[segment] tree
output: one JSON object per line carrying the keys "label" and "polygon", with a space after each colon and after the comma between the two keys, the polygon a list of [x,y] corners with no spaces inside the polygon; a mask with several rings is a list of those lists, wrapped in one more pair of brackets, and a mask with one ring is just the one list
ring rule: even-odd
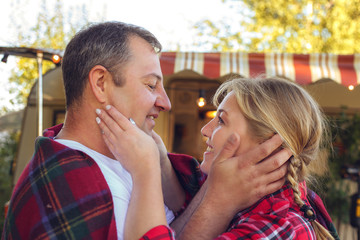
{"label": "tree", "polygon": [[222,0],[224,3],[229,5],[229,10],[234,9],[240,17],[238,22],[234,23],[234,19],[225,19],[219,23],[215,23],[207,20],[198,23],[195,27],[199,30],[199,34],[202,38],[207,37],[205,41],[200,41],[200,45],[210,40],[213,45],[213,49],[221,51],[235,50],[239,50],[251,52],[277,52],[300,53],[322,53],[351,54],[360,52],[360,10],[360,0],[320,0],[316,1],[306,0],[302,1],[298,0],[271,0],[267,1],[247,0],[238,1],[232,0]]}
{"label": "tree", "polygon": [[337,229],[340,229],[340,222],[348,223],[350,218],[350,198],[349,194],[351,181],[359,182],[359,173],[349,171],[349,169],[356,169],[360,170],[360,116],[357,112],[353,115],[346,114],[346,108],[344,107],[343,112],[336,116],[331,117],[330,120],[332,126],[333,146],[329,159],[330,175],[322,179],[323,183],[321,186],[324,190],[323,191],[325,198],[325,202],[328,209],[333,218],[338,220],[338,224]]}
{"label": "tree", "polygon": [[[74,34],[82,27],[88,24],[87,10],[84,6],[80,9],[82,18],[76,20],[72,19],[74,15],[74,11],[72,10],[68,11],[69,15],[68,18],[65,17],[62,0],[56,0],[53,6],[48,6],[45,0],[43,0],[42,3],[41,9],[38,15],[36,24],[28,31],[21,31],[22,27],[26,20],[20,18],[21,22],[17,24],[17,29],[21,29],[17,34],[17,46],[26,47],[64,50],[67,43]],[[10,101],[14,105],[25,105],[31,88],[38,77],[37,60],[35,59],[24,58],[18,57],[16,66],[12,71],[9,81],[11,85],[10,93],[17,93],[16,98]],[[43,74],[55,66],[52,62],[44,61],[43,64]],[[2,112],[7,112],[9,111],[8,107],[3,106]],[[17,17],[13,19],[14,24],[19,21]],[[12,14],[15,16],[19,16],[19,14]]]}
{"label": "tree", "polygon": [[1,233],[4,223],[4,206],[7,201],[9,201],[11,194],[12,184],[10,174],[12,166],[16,151],[19,138],[19,131],[9,132],[2,132],[0,140],[0,231]]}
{"label": "tree", "polygon": [[[316,1],[306,0],[269,0],[265,1],[249,0],[222,0],[223,3],[228,5],[230,11],[237,11],[237,19],[225,18],[221,21],[215,23],[205,19],[194,26],[198,31],[198,45],[203,46],[207,44],[211,50],[224,51],[271,52],[307,54],[312,53],[322,53],[349,54],[360,53],[360,0],[320,0]],[[350,202],[349,189],[349,181],[341,178],[340,171],[343,167],[350,166],[360,169],[360,118],[357,114],[350,116],[343,113],[332,118],[332,130],[334,138],[334,147],[328,152],[331,152],[329,159],[330,175],[318,178],[319,187],[323,189],[322,196],[330,214],[339,222],[348,222]]]}
{"label": "tree", "polygon": [[[53,7],[46,6],[46,0],[43,0],[41,9],[35,25],[28,31],[23,31],[23,25],[26,25],[27,20],[21,18],[21,9],[22,1],[18,1],[20,8],[16,8],[20,13],[11,15],[16,16],[12,22],[17,30],[17,46],[23,47],[59,49],[61,50],[65,49],[66,44],[75,33],[80,28],[88,24],[87,13],[85,6],[81,9],[81,13],[82,18],[75,21],[72,19],[74,11],[69,11],[69,17],[66,22],[63,5],[61,0],[57,0]],[[12,186],[11,175],[11,170],[16,151],[20,133],[18,131],[10,133],[0,133],[0,230],[2,231],[4,216],[4,205],[10,198]],[[15,69],[12,72],[9,82],[12,86],[11,91],[18,93],[16,99],[12,100],[12,104],[21,105],[25,105],[31,88],[38,77],[38,72],[37,63],[35,59],[24,58],[18,57]],[[55,66],[52,62],[43,61],[43,74]],[[12,110],[3,105],[2,113]]]}

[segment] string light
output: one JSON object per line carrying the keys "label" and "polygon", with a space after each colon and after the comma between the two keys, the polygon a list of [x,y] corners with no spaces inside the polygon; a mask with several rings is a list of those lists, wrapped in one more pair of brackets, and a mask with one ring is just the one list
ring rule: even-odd
{"label": "string light", "polygon": [[56,64],[59,64],[61,59],[61,57],[59,55],[55,54],[52,56],[52,62]]}
{"label": "string light", "polygon": [[207,102],[206,101],[205,96],[205,92],[202,88],[200,91],[199,89],[199,97],[196,102],[197,102],[198,107],[202,108],[203,107],[205,106]]}
{"label": "string light", "polygon": [[353,85],[349,85],[348,88],[350,91],[354,90],[354,86]]}
{"label": "string light", "polygon": [[207,111],[205,115],[207,118],[211,119],[215,118],[217,111],[216,110],[214,111]]}

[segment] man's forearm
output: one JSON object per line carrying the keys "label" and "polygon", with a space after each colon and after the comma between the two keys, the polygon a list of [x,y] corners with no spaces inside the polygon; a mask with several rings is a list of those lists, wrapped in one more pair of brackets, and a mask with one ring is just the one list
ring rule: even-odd
{"label": "man's forearm", "polygon": [[233,212],[228,211],[226,215],[226,210],[221,206],[216,206],[210,201],[204,198],[207,186],[207,181],[204,184],[185,210],[176,220],[172,222],[170,226],[176,233],[177,239],[185,240],[200,239],[212,239],[224,232],[225,232],[228,225],[233,216]]}
{"label": "man's forearm", "polygon": [[221,206],[215,207],[210,203],[202,202],[194,213],[178,238],[178,239],[183,240],[190,240],[194,239],[201,240],[208,240],[213,239],[225,232],[234,214],[224,211]]}
{"label": "man's forearm", "polygon": [[162,185],[162,189],[164,197],[164,201],[167,207],[173,211],[176,212],[180,210],[183,206],[185,202],[185,192],[178,179],[175,172],[169,159],[166,156],[166,159],[162,159],[161,162],[161,171]]}
{"label": "man's forearm", "polygon": [[204,194],[206,190],[206,181],[187,207],[182,214],[178,217],[170,224],[171,228],[175,231],[177,236],[181,236],[182,232],[183,231],[185,226],[189,221],[192,216],[200,204],[203,198]]}
{"label": "man's forearm", "polygon": [[176,239],[186,240],[199,239],[199,240],[204,239],[212,239],[224,232],[225,232],[228,225],[233,216],[233,212],[228,211],[226,215],[226,210],[221,206],[216,206],[210,201],[204,198],[207,186],[207,181],[204,184],[185,210],[178,218],[170,224],[171,228],[176,231]]}

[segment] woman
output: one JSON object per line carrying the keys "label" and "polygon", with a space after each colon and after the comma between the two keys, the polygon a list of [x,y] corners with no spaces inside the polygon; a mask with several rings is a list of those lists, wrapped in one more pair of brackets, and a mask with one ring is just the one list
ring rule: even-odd
{"label": "woman", "polygon": [[[305,180],[309,179],[309,171],[312,162],[316,161],[320,158],[321,146],[328,141],[325,121],[317,104],[306,91],[297,85],[286,80],[276,78],[258,79],[243,79],[239,78],[223,83],[214,95],[214,104],[218,107],[217,116],[202,128],[202,134],[208,138],[207,143],[208,147],[204,155],[204,159],[201,165],[201,170],[211,176],[213,162],[226,140],[234,133],[240,137],[240,145],[236,153],[244,153],[270,138],[275,134],[279,134],[284,141],[283,148],[289,148],[293,155],[290,159],[287,176],[287,181],[280,190],[264,197],[255,204],[237,213],[231,222],[227,231],[216,239],[268,239],[333,239],[329,231],[316,221],[315,213],[307,199],[306,185]],[[140,203],[132,204],[133,209],[142,209]],[[116,157],[116,146],[110,146],[114,151]],[[108,131],[102,124],[101,129]],[[126,219],[131,221],[132,214]],[[165,223],[159,220],[158,225]],[[128,168],[135,168],[134,164]],[[127,149],[132,152],[137,150]],[[150,162],[147,166],[151,166]]]}
{"label": "woman", "polygon": [[234,218],[227,233],[222,234],[231,238],[237,237],[248,236],[263,238],[273,235],[282,238],[316,239],[332,238],[331,234],[315,220],[315,215],[306,197],[306,184],[304,180],[308,179],[309,164],[320,158],[321,144],[327,141],[326,137],[326,127],[324,119],[318,106],[308,93],[297,85],[286,80],[270,78],[268,79],[235,79],[220,86],[214,97],[214,103],[218,108],[217,116],[202,129],[202,134],[208,138],[207,144],[208,148],[204,155],[204,159],[201,165],[202,172],[209,173],[213,159],[225,138],[235,131],[240,135],[240,146],[237,153],[248,151],[258,144],[266,140],[276,133],[280,135],[284,141],[283,148],[289,148],[293,154],[290,160],[287,177],[287,182],[281,190],[267,196],[253,206],[238,213]]}

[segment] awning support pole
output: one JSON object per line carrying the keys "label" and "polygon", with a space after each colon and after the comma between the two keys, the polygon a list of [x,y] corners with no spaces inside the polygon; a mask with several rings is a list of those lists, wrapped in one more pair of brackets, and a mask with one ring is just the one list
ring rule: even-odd
{"label": "awning support pole", "polygon": [[38,124],[37,128],[38,132],[38,136],[40,136],[42,135],[43,127],[43,88],[42,69],[43,53],[41,52],[37,52],[38,73],[39,76],[38,77],[37,101],[38,119]]}

